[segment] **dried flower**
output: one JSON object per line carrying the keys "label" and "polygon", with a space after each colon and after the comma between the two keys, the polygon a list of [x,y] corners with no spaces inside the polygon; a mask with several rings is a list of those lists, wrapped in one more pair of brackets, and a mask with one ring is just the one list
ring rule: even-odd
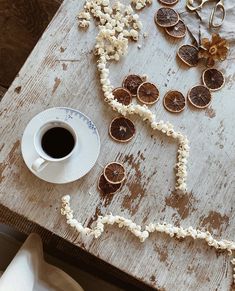
{"label": "dried flower", "polygon": [[227,40],[222,38],[217,34],[212,34],[212,39],[210,40],[207,38],[203,38],[201,41],[201,45],[199,51],[199,58],[205,58],[207,62],[207,66],[210,67],[214,65],[216,61],[223,61],[226,59],[229,49],[229,45]]}

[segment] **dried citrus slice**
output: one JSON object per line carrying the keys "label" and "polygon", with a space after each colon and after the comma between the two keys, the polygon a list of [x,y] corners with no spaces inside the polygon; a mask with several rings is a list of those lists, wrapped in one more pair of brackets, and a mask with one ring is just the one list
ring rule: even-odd
{"label": "dried citrus slice", "polygon": [[115,99],[119,102],[125,105],[129,105],[130,104],[132,100],[132,96],[129,90],[125,89],[127,88],[117,87],[119,88],[115,88],[112,92],[113,94]]}
{"label": "dried citrus slice", "polygon": [[182,20],[178,20],[180,21],[174,26],[165,28],[166,33],[171,36],[175,38],[183,38],[185,36],[186,32],[186,27],[183,21]]}
{"label": "dried citrus slice", "polygon": [[126,76],[124,80],[123,79],[123,83],[122,86],[128,90],[129,90],[132,95],[135,96],[136,96],[138,87],[143,83],[143,82],[142,78],[138,75],[135,75],[134,74]]}
{"label": "dried citrus slice", "polygon": [[159,0],[160,3],[164,5],[174,5],[179,1],[177,0]]}
{"label": "dried citrus slice", "polygon": [[162,27],[169,27],[173,26],[177,24],[179,20],[179,16],[177,12],[174,9],[166,7],[159,8],[155,15],[154,19],[156,24]]}
{"label": "dried citrus slice", "polygon": [[164,107],[169,111],[174,113],[178,113],[184,110],[186,102],[185,98],[181,92],[177,91],[170,91],[166,93],[163,100]]}
{"label": "dried citrus slice", "polygon": [[116,192],[121,188],[122,184],[123,183],[113,184],[109,183],[104,176],[104,174],[102,174],[99,179],[98,184],[98,188],[102,193],[106,195],[115,193]]}
{"label": "dried citrus slice", "polygon": [[113,119],[110,125],[109,129],[109,133],[112,138],[117,141],[122,142],[127,142],[133,138],[135,134],[135,127],[132,121],[131,120],[124,117],[118,117],[114,119]]}
{"label": "dried citrus slice", "polygon": [[188,99],[191,104],[196,107],[202,109],[207,107],[210,105],[212,97],[209,89],[203,85],[199,85],[194,87],[189,91],[188,95]]}
{"label": "dried citrus slice", "polygon": [[212,68],[213,69],[207,69],[203,72],[202,77],[203,84],[209,89],[213,91],[214,91],[218,90],[222,88],[225,82],[224,76],[223,73],[216,69]]}
{"label": "dried citrus slice", "polygon": [[151,83],[147,82],[143,82],[138,88],[137,93],[137,97],[139,101],[145,104],[153,104],[158,101],[159,97],[159,91],[155,85]]}
{"label": "dried citrus slice", "polygon": [[182,45],[179,49],[177,53],[179,58],[186,64],[189,66],[196,66],[198,63],[198,48],[192,45]]}
{"label": "dried citrus slice", "polygon": [[126,177],[126,173],[125,169],[122,164],[116,162],[112,162],[105,166],[104,171],[104,176],[107,181],[112,184],[118,184],[122,183],[125,179]]}

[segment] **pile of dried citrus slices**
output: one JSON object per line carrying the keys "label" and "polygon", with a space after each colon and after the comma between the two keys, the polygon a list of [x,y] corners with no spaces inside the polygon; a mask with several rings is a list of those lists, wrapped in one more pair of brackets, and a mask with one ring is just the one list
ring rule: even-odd
{"label": "pile of dried citrus slices", "polygon": [[[125,77],[122,83],[122,87],[118,87],[113,89],[112,93],[115,100],[122,104],[126,106],[130,105],[135,97],[141,103],[147,105],[152,105],[159,100],[159,91],[156,85],[152,83],[146,81],[146,77],[144,75],[143,77],[135,74],[132,74]],[[112,139],[118,142],[124,143],[130,141],[134,136],[136,131],[134,123],[129,119],[125,117],[121,116],[113,119],[109,127],[109,134]]]}
{"label": "pile of dried citrus slices", "polygon": [[187,29],[184,23],[180,18],[178,13],[173,9],[168,7],[159,8],[154,17],[155,23],[159,26],[165,29],[165,32],[169,35],[173,37],[178,39],[183,38],[186,34]]}
{"label": "pile of dried citrus slices", "polygon": [[[207,107],[211,104],[212,98],[211,91],[216,91],[222,88],[225,82],[224,75],[218,70],[214,68],[210,68],[205,70],[202,74],[202,82],[203,84],[195,86],[189,90],[188,95],[188,100],[190,104],[199,109],[203,109]],[[178,91],[170,91],[165,94],[163,99],[163,103],[165,108],[169,111],[174,113],[178,113],[184,110],[186,103],[186,99],[182,93]]]}
{"label": "pile of dried citrus slices", "polygon": [[[188,95],[188,100],[191,105],[199,109],[203,109],[207,107],[211,104],[212,98],[211,91],[215,91],[221,89],[225,83],[225,79],[223,73],[218,70],[214,68],[210,68],[205,70],[202,74],[202,80],[203,84],[195,86],[189,90]],[[175,38],[179,39],[184,37],[186,33],[187,29],[184,23],[180,18],[178,13],[173,9],[169,7],[160,7],[155,14],[154,18],[155,22],[159,27],[164,28],[165,32],[169,35]],[[171,90],[165,94],[163,101],[163,105],[169,112],[176,113],[182,112],[185,108],[186,104],[186,99],[181,92],[175,90]],[[190,67],[194,67],[198,65],[199,61],[199,48],[193,45],[188,44],[184,44],[179,47],[177,54],[178,58],[186,65]],[[217,37],[218,40],[216,44],[218,47],[222,47],[222,50],[226,49],[226,54],[228,49],[223,40],[218,36]],[[179,1],[171,0],[159,0],[160,3],[166,5],[174,5]],[[213,54],[212,50],[213,48],[208,47],[209,51],[211,49],[212,54]],[[213,51],[217,52],[216,45]],[[215,34],[214,37],[216,39]]]}
{"label": "pile of dried citrus slices", "polygon": [[107,195],[116,193],[123,185],[124,182],[126,178],[126,173],[125,169],[123,165],[117,162],[113,162],[106,165],[99,179],[98,184],[98,188],[102,194]]}
{"label": "pile of dried citrus slices", "polygon": [[152,83],[146,81],[146,76],[142,77],[138,75],[134,74],[133,74],[126,76],[124,80],[123,79],[122,87],[115,88],[112,93],[117,101],[124,105],[128,105],[131,104],[132,100],[133,97],[137,97],[137,99],[140,103],[148,105],[151,105],[155,103],[159,100],[159,91],[157,87]]}

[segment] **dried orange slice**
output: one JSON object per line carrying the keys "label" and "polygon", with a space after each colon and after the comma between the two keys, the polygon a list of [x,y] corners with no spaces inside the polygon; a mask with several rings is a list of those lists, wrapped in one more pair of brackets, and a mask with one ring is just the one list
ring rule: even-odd
{"label": "dried orange slice", "polygon": [[188,99],[191,104],[196,107],[202,109],[207,107],[210,105],[212,97],[211,94],[210,90],[205,86],[203,85],[199,85],[194,87],[188,92]]}
{"label": "dried orange slice", "polygon": [[126,178],[126,173],[125,169],[122,164],[116,162],[112,162],[105,166],[104,171],[104,176],[107,181],[112,184],[119,184],[123,182]]}
{"label": "dried orange slice", "polygon": [[170,91],[166,93],[163,100],[164,107],[169,111],[174,113],[178,113],[184,110],[186,102],[186,100],[182,93],[178,91]]}
{"label": "dried orange slice", "polygon": [[124,105],[128,105],[130,104],[132,100],[132,96],[129,90],[125,89],[127,88],[117,87],[119,88],[115,88],[112,92],[114,96],[114,97],[116,100]]}
{"label": "dried orange slice", "polygon": [[136,96],[138,87],[143,83],[143,82],[142,78],[138,75],[135,75],[134,74],[126,76],[124,80],[123,79],[123,83],[122,86],[128,90],[129,90],[132,95],[135,96]]}
{"label": "dried orange slice", "polygon": [[185,36],[186,32],[186,30],[187,30],[185,25],[183,21],[182,20],[178,20],[180,21],[174,26],[165,28],[166,33],[171,36],[175,38],[183,38]]}
{"label": "dried orange slice", "polygon": [[222,88],[225,82],[224,76],[223,73],[216,69],[212,68],[213,69],[207,69],[203,72],[202,77],[203,84],[209,89],[212,91],[214,91],[218,90]]}
{"label": "dried orange slice", "polygon": [[164,5],[174,5],[179,1],[177,0],[159,0],[160,3]]}
{"label": "dried orange slice", "polygon": [[98,188],[104,195],[113,194],[119,190],[121,188],[122,184],[123,183],[113,184],[108,182],[104,176],[104,174],[102,174],[99,179],[98,184]]}
{"label": "dried orange slice", "polygon": [[192,45],[182,45],[179,49],[177,53],[179,58],[186,64],[189,66],[196,66],[198,63],[198,52],[199,52],[198,48]]}
{"label": "dried orange slice", "polygon": [[114,119],[113,119],[110,125],[109,129],[109,133],[112,138],[117,141],[122,142],[127,142],[133,138],[135,134],[135,127],[132,121],[131,120],[124,117],[118,117]]}
{"label": "dried orange slice", "polygon": [[163,8],[159,8],[154,17],[155,21],[156,24],[162,27],[169,27],[173,26],[177,24],[179,20],[179,16],[177,12],[174,9],[166,7],[161,7]]}
{"label": "dried orange slice", "polygon": [[155,85],[151,83],[147,82],[143,82],[138,88],[137,93],[137,97],[139,101],[145,104],[149,104],[149,105],[153,104],[157,102],[159,98],[159,91]]}

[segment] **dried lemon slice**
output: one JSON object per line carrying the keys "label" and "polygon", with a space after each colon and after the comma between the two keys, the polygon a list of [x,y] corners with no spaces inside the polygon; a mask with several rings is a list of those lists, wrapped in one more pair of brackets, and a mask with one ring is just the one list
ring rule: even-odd
{"label": "dried lemon slice", "polygon": [[166,5],[174,5],[179,1],[177,0],[159,0],[160,3]]}
{"label": "dried lemon slice", "polygon": [[169,111],[174,113],[178,113],[184,110],[186,104],[186,100],[182,93],[174,90],[175,91],[170,91],[165,94],[163,101],[164,107]]}
{"label": "dried lemon slice", "polygon": [[119,190],[121,188],[122,184],[123,183],[113,184],[108,182],[104,176],[104,174],[102,174],[99,179],[98,184],[98,188],[104,195],[113,194]]}
{"label": "dried lemon slice", "polygon": [[116,162],[112,162],[105,166],[104,171],[104,177],[109,183],[114,184],[119,184],[123,182],[126,178],[126,173],[125,169],[122,164]]}
{"label": "dried lemon slice", "polygon": [[171,36],[175,38],[183,38],[185,36],[186,32],[186,30],[187,30],[185,25],[183,21],[182,20],[178,20],[180,21],[175,25],[174,26],[165,28],[166,33]]}
{"label": "dried lemon slice", "polygon": [[128,90],[129,90],[130,93],[134,96],[136,96],[138,87],[143,83],[143,82],[142,78],[138,75],[131,74],[131,75],[126,76],[124,80],[123,79],[123,83],[122,86]]}
{"label": "dried lemon slice", "polygon": [[177,24],[179,20],[179,16],[177,12],[174,9],[166,7],[159,8],[155,15],[154,19],[156,24],[162,27],[169,27],[173,26]]}
{"label": "dried lemon slice", "polygon": [[225,82],[225,79],[223,73],[216,69],[212,68],[213,69],[207,69],[203,72],[202,77],[203,84],[209,89],[212,91],[214,91],[218,90],[222,88]]}
{"label": "dried lemon slice", "polygon": [[202,85],[200,85],[193,87],[188,93],[188,99],[191,104],[197,108],[198,108],[202,109],[207,107],[210,105],[212,97],[210,91],[206,86]]}
{"label": "dried lemon slice", "polygon": [[145,104],[146,104],[150,105],[156,103],[159,99],[159,91],[155,85],[151,83],[147,82],[143,82],[138,88],[137,93],[137,97],[139,101]]}
{"label": "dried lemon slice", "polygon": [[132,96],[129,90],[125,89],[127,88],[117,87],[119,88],[115,88],[112,92],[114,96],[114,97],[116,100],[124,105],[129,105],[132,101]]}
{"label": "dried lemon slice", "polygon": [[198,63],[198,48],[192,45],[182,45],[179,49],[177,53],[179,58],[186,64],[189,66],[196,66]]}
{"label": "dried lemon slice", "polygon": [[114,119],[113,119],[109,127],[109,133],[112,138],[116,141],[123,142],[127,142],[131,140],[134,137],[135,133],[135,127],[132,121],[131,120],[124,117],[118,117]]}

